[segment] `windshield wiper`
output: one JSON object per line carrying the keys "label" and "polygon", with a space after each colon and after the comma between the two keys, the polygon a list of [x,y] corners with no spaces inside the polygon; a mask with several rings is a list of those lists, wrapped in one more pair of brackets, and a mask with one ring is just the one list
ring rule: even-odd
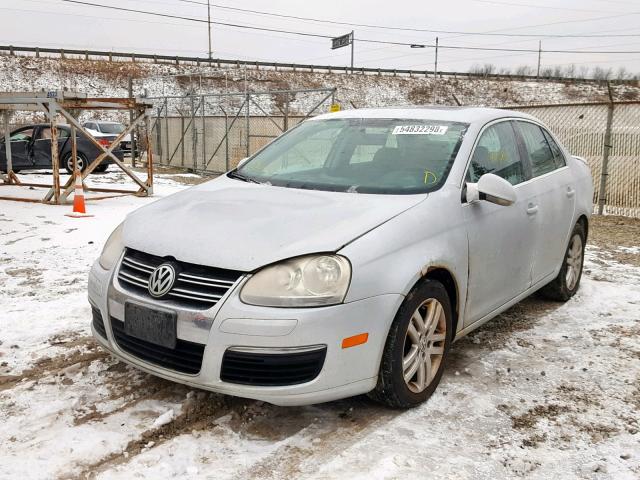
{"label": "windshield wiper", "polygon": [[243,175],[237,172],[239,171],[235,170],[234,170],[228,173],[229,177],[237,179],[245,182],[252,183],[260,184],[260,182],[252,178]]}

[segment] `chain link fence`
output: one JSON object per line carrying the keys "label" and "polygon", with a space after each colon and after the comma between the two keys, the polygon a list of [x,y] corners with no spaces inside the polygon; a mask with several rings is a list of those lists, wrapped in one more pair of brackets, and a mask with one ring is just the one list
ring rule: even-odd
{"label": "chain link fence", "polygon": [[235,167],[240,160],[254,153],[275,138],[308,117],[327,112],[335,100],[335,89],[310,89],[200,95],[191,95],[184,97],[163,97],[147,99],[154,103],[152,134],[156,164],[186,168],[202,172],[221,173]]}
{"label": "chain link fence", "polygon": [[[235,167],[241,159],[251,155],[282,133],[308,117],[326,112],[335,99],[336,89],[310,89],[222,94],[194,95],[183,97],[163,97],[150,99],[155,105],[151,135],[156,163],[190,169],[201,172],[221,173]],[[548,126],[572,154],[585,158],[590,166],[594,181],[594,202],[598,212],[640,218],[640,102],[611,102],[606,103],[565,104],[507,107],[535,116]]]}
{"label": "chain link fence", "polygon": [[614,102],[604,103],[552,105],[521,107],[513,107],[519,111],[533,115],[548,126],[572,154],[585,158],[590,166],[594,181],[594,202],[599,213],[637,217],[640,218],[640,102]]}

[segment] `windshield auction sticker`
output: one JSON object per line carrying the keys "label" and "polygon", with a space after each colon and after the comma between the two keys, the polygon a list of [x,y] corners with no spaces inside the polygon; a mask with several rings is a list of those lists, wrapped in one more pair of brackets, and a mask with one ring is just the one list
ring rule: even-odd
{"label": "windshield auction sticker", "polygon": [[408,134],[416,134],[439,135],[443,135],[447,132],[448,126],[428,125],[402,125],[395,127],[392,133],[393,135]]}

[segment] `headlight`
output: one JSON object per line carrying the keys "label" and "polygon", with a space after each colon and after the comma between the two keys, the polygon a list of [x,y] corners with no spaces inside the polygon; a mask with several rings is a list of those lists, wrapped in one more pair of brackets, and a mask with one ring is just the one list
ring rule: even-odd
{"label": "headlight", "polygon": [[122,237],[123,223],[121,223],[111,234],[107,240],[99,259],[100,264],[104,269],[109,270],[113,267],[119,258],[124,248]]}
{"label": "headlight", "polygon": [[328,254],[324,255],[312,255],[290,259],[264,268],[251,277],[244,286],[239,297],[244,303],[263,306],[288,307],[304,307],[334,305],[342,302],[346,295],[351,275],[351,268],[347,259],[341,256]]}

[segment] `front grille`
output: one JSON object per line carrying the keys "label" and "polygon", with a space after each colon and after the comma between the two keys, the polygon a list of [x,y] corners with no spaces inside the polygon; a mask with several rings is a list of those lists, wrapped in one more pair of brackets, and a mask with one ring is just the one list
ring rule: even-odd
{"label": "front grille", "polygon": [[318,376],[323,366],[326,354],[326,346],[315,349],[301,352],[281,353],[271,353],[242,351],[230,349],[224,353],[221,372],[221,379],[226,382],[240,384],[260,386],[282,386],[299,384],[309,382]]}
{"label": "front grille", "polygon": [[124,329],[124,322],[111,317],[112,331],[116,342],[121,349],[130,354],[140,359],[164,368],[170,369],[178,372],[190,374],[196,374],[200,371],[205,347],[205,345],[178,339],[175,349],[164,347],[127,335]]}
{"label": "front grille", "polygon": [[101,337],[106,339],[107,337],[106,331],[103,319],[101,314],[99,310],[92,306],[92,322],[94,329]]}
{"label": "front grille", "polygon": [[208,309],[216,304],[243,274],[237,271],[208,267],[182,262],[175,262],[178,266],[178,277],[172,289],[160,299],[152,297],[148,291],[148,281],[154,269],[161,264],[172,259],[152,255],[131,249],[126,249],[117,277],[122,287],[156,301],[176,304],[197,309]]}

